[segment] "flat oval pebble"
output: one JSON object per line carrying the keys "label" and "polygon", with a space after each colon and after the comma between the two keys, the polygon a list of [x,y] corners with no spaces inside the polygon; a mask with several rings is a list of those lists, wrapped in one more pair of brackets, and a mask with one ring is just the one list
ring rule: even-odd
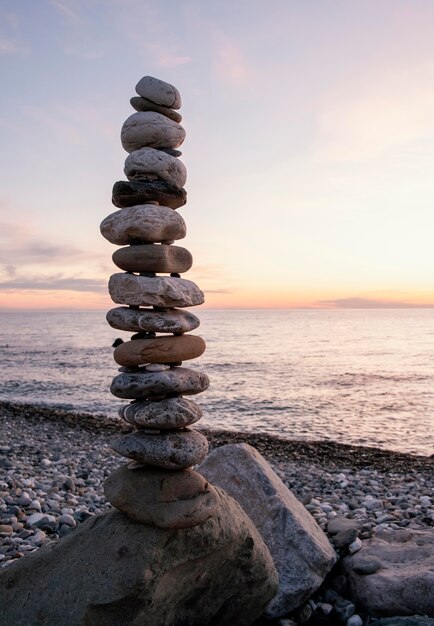
{"label": "flat oval pebble", "polygon": [[150,176],[157,177],[180,187],[184,187],[187,176],[187,171],[183,163],[177,158],[159,150],[147,147],[132,152],[125,161],[124,172],[128,179],[132,180],[150,177]]}
{"label": "flat oval pebble", "polygon": [[186,249],[182,247],[170,245],[141,244],[143,245],[134,245],[116,250],[112,257],[114,263],[121,269],[126,271],[139,273],[143,272],[170,273],[184,273],[190,269],[193,261],[191,253]]}
{"label": "flat oval pebble", "polygon": [[200,463],[205,457],[208,451],[208,442],[205,436],[194,430],[178,430],[160,434],[149,434],[139,431],[118,437],[110,442],[111,448],[120,455],[130,458],[143,464],[169,469],[184,469]]}
{"label": "flat oval pebble", "polygon": [[204,301],[204,294],[194,282],[182,278],[162,277],[149,277],[126,273],[119,273],[111,276],[109,282],[109,293],[114,303],[141,306],[155,306],[165,308],[201,305]]}
{"label": "flat oval pebble", "polygon": [[113,379],[110,389],[111,393],[117,397],[125,399],[132,399],[143,400],[157,396],[161,396],[178,394],[187,395],[194,395],[205,391],[209,385],[209,379],[207,375],[199,371],[181,367],[173,367],[168,370],[157,373],[142,371],[127,373],[121,373]]}
{"label": "flat oval pebble", "polygon": [[147,525],[162,528],[188,528],[204,522],[217,512],[220,500],[218,493],[200,474],[188,469],[177,471],[146,467],[132,470],[126,464],[112,472],[104,483],[104,492],[107,499],[112,505],[132,519]]}
{"label": "flat oval pebble", "polygon": [[178,148],[184,141],[186,134],[184,128],[178,123],[159,113],[152,111],[145,111],[132,114],[124,123],[121,130],[121,142],[124,149],[128,152],[132,152],[140,149],[144,147],[159,148]]}
{"label": "flat oval pebble", "polygon": [[181,333],[188,332],[197,328],[200,324],[200,320],[193,314],[188,311],[180,309],[170,309],[166,311],[159,311],[146,309],[142,309],[142,315],[138,322],[140,329],[149,332],[172,333]]}
{"label": "flat oval pebble", "polygon": [[141,401],[135,402],[123,407],[119,411],[119,416],[127,422],[137,427],[161,429],[159,430],[182,428],[193,424],[200,420],[203,414],[201,407],[191,400],[182,397],[166,398],[160,401]]}
{"label": "flat oval pebble", "polygon": [[167,364],[180,362],[196,358],[202,355],[206,347],[205,341],[201,337],[187,334],[177,336],[172,335],[168,336],[149,337],[125,342],[116,347],[113,355],[115,360],[119,365],[128,366],[134,366],[148,363]]}
{"label": "flat oval pebble", "polygon": [[142,205],[151,202],[156,202],[160,205],[176,209],[186,204],[187,198],[187,194],[186,190],[166,181],[160,180],[138,180],[130,182],[124,181],[119,181],[114,184],[112,192],[112,201],[115,206],[121,208],[125,208],[131,206]]}
{"label": "flat oval pebble", "polygon": [[139,96],[135,96],[130,99],[130,103],[133,108],[137,111],[154,111],[166,116],[179,124],[182,120],[182,115],[170,108],[165,106],[159,105],[146,98]]}
{"label": "flat oval pebble", "polygon": [[118,245],[125,245],[137,243],[155,243],[170,240],[176,240],[184,238],[186,234],[186,226],[182,216],[169,207],[150,204],[144,204],[129,207],[111,214],[103,220],[100,227],[101,233],[109,242]]}
{"label": "flat oval pebble", "polygon": [[171,84],[154,77],[148,76],[144,76],[137,84],[135,88],[137,94],[142,97],[164,106],[175,109],[179,109],[181,106],[181,97],[179,91]]}

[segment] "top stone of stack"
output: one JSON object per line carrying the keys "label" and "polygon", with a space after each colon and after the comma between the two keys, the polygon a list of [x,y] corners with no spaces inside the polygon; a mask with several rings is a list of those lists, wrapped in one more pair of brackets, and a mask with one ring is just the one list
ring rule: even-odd
{"label": "top stone of stack", "polygon": [[145,76],[136,84],[136,93],[140,96],[157,104],[174,109],[179,109],[181,106],[181,98],[177,89],[172,85],[159,79],[149,76]]}

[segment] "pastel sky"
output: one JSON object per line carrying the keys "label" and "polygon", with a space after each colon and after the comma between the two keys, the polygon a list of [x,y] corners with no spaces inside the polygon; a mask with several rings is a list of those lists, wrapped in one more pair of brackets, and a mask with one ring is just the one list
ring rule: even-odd
{"label": "pastel sky", "polygon": [[119,141],[120,127],[133,111],[128,103],[141,76],[154,75],[177,86],[182,96],[183,125],[187,133],[182,159],[188,169],[188,203],[181,211],[189,232],[181,243],[193,253],[194,268],[186,275],[204,290],[208,307],[311,307],[434,306],[434,3],[430,0],[220,0],[216,3],[202,0],[21,0],[0,4],[0,170],[3,178],[0,193],[0,308],[110,308],[107,279],[116,269],[110,258],[115,248],[101,237],[98,223],[115,208],[110,203],[113,182],[124,179],[123,166],[126,155]]}

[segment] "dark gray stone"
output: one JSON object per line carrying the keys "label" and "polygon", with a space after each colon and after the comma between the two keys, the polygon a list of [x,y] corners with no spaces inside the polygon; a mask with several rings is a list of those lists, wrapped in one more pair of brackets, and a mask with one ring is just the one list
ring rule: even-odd
{"label": "dark gray stone", "polygon": [[130,99],[130,103],[133,108],[137,111],[154,111],[159,113],[178,123],[182,122],[182,115],[170,108],[165,106],[159,105],[147,99],[140,96],[135,96]]}
{"label": "dark gray stone", "polygon": [[207,375],[199,371],[181,367],[174,367],[168,370],[160,372],[150,372],[142,371],[131,373],[122,373],[114,378],[111,387],[112,394],[118,397],[126,399],[138,399],[142,400],[156,396],[172,394],[194,395],[202,392],[208,388],[209,384],[209,379]]}
{"label": "dark gray stone", "polygon": [[187,200],[187,194],[186,190],[166,181],[160,180],[143,180],[139,181],[119,181],[114,184],[112,192],[112,202],[116,207],[121,208],[145,204],[149,202],[157,202],[161,205],[175,209],[185,205]]}

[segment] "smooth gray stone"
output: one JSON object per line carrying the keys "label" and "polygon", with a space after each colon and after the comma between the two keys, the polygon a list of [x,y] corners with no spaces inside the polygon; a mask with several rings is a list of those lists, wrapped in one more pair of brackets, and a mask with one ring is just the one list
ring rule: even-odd
{"label": "smooth gray stone", "polygon": [[155,202],[160,205],[176,209],[186,204],[187,198],[187,194],[186,190],[166,181],[160,180],[145,180],[141,179],[130,182],[124,181],[119,181],[114,184],[112,192],[112,203],[119,208],[125,208],[131,206],[142,205],[151,202]]}
{"label": "smooth gray stone", "polygon": [[336,562],[336,555],[327,537],[310,514],[274,472],[264,458],[249,444],[231,444],[215,448],[198,469],[210,482],[222,488],[238,502],[258,529],[272,556],[279,575],[279,590],[275,597],[266,608],[265,614],[270,618],[278,618],[299,607],[319,588],[328,573]]}
{"label": "smooth gray stone", "polygon": [[133,113],[124,123],[121,130],[121,142],[124,149],[130,153],[143,147],[160,148],[178,148],[184,141],[186,134],[184,128],[176,122],[159,113],[151,111]]}
{"label": "smooth gray stone", "polygon": [[194,282],[185,279],[162,276],[152,277],[143,276],[127,273],[119,273],[111,276],[109,282],[109,293],[114,303],[141,306],[155,306],[164,308],[194,306],[202,304],[204,300],[203,293]]}
{"label": "smooth gray stone", "polygon": [[182,115],[170,108],[165,106],[159,105],[147,99],[140,96],[135,96],[130,99],[130,103],[133,108],[137,111],[154,111],[162,114],[176,122],[179,123],[182,121]]}
{"label": "smooth gray stone", "polygon": [[110,626],[131,625],[161,626],[174,625],[203,626],[208,623],[223,626],[250,626],[276,591],[277,576],[269,553],[252,523],[238,505],[222,491],[216,490],[220,498],[218,510],[206,522],[184,530],[155,528],[132,520],[116,510],[92,517],[60,541],[40,549],[0,571],[1,602],[2,606],[1,622],[3,626]]}
{"label": "smooth gray stone", "polygon": [[182,156],[182,152],[178,150],[169,148],[160,148],[159,150],[168,154],[175,157],[179,157]]}
{"label": "smooth gray stone", "polygon": [[181,367],[174,367],[169,370],[161,372],[151,372],[143,371],[120,374],[113,379],[110,389],[112,394],[119,398],[144,400],[156,396],[173,394],[194,395],[205,391],[208,387],[210,382],[207,375],[199,371]]}
{"label": "smooth gray stone", "polygon": [[165,311],[160,311],[142,308],[138,309],[127,307],[117,307],[108,311],[106,315],[107,322],[114,328],[121,330],[135,332],[145,331],[147,332],[170,333],[175,334],[188,332],[197,328],[200,324],[200,320],[194,315],[188,311],[181,309],[169,309]]}
{"label": "smooth gray stone", "polygon": [[119,411],[119,416],[127,422],[137,427],[153,428],[162,430],[182,428],[193,424],[200,420],[203,414],[201,407],[192,401],[182,397],[176,397],[158,401],[149,401],[135,402],[123,407]]}
{"label": "smooth gray stone", "polygon": [[205,436],[194,430],[177,430],[159,434],[149,434],[139,431],[113,439],[110,444],[112,449],[119,454],[144,464],[171,470],[188,468],[200,463],[205,457],[208,451],[208,443]]}
{"label": "smooth gray stone", "polygon": [[187,171],[183,163],[179,159],[159,150],[152,148],[142,148],[142,149],[134,151],[125,159],[124,172],[129,180],[157,177],[180,187],[184,187],[187,177]]}
{"label": "smooth gray stone", "polygon": [[133,272],[140,273],[144,272],[161,273],[182,273],[186,272],[191,268],[193,260],[190,252],[186,249],[182,247],[174,245],[156,244],[141,244],[118,248],[112,255],[113,262],[121,269],[128,272]]}
{"label": "smooth gray stone", "polygon": [[101,234],[110,242],[117,245],[123,245],[145,243],[160,243],[166,241],[183,239],[186,234],[186,225],[181,215],[169,207],[150,204],[134,205],[115,212],[106,217],[100,225]]}
{"label": "smooth gray stone", "polygon": [[137,94],[142,97],[152,101],[160,105],[169,107],[175,109],[179,109],[181,106],[181,99],[178,89],[171,84],[151,76],[144,76],[137,84],[135,88]]}

